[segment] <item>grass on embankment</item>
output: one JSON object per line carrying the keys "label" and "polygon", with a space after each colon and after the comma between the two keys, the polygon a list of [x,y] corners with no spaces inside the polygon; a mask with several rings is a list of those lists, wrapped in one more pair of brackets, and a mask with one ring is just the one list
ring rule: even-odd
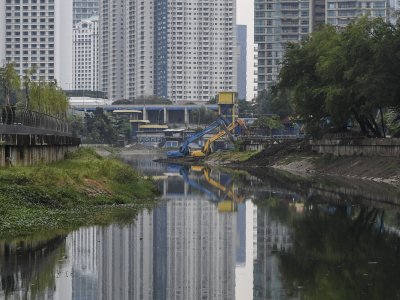
{"label": "grass on embankment", "polygon": [[207,163],[212,164],[224,165],[240,163],[248,161],[249,159],[258,153],[260,152],[256,151],[220,151],[222,152],[217,152],[210,155],[206,160]]}
{"label": "grass on embankment", "polygon": [[[70,155],[66,160],[47,165],[43,164],[30,167],[13,167],[5,169],[0,169],[0,238],[7,238],[28,235],[51,230],[69,230],[84,225],[108,223],[113,218],[122,219],[128,215],[131,216],[140,209],[153,206],[157,192],[153,182],[144,179],[131,167],[115,159],[103,158],[90,149],[82,149]],[[110,208],[116,205],[121,205],[129,203],[129,208]]]}

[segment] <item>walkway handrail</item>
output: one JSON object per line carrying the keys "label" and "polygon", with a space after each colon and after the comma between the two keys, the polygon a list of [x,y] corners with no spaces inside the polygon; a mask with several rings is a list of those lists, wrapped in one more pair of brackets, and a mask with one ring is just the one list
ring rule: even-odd
{"label": "walkway handrail", "polygon": [[24,126],[37,128],[47,130],[54,132],[63,133],[70,133],[70,128],[69,123],[65,120],[60,119],[43,113],[29,110],[22,108],[18,108],[14,106],[0,106],[0,125],[5,125]]}
{"label": "walkway handrail", "polygon": [[288,139],[289,140],[302,138],[302,136],[298,135],[271,135],[267,136],[263,135],[244,135],[240,138],[245,139],[252,139],[267,140],[286,139]]}

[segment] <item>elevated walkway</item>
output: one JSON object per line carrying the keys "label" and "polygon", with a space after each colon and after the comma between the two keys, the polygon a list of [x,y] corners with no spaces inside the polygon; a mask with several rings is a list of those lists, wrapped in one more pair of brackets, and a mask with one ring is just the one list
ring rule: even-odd
{"label": "elevated walkway", "polygon": [[0,167],[21,165],[26,166],[41,162],[48,163],[57,161],[63,159],[66,153],[74,151],[79,147],[81,140],[72,136],[68,122],[45,114],[8,106],[0,106]]}

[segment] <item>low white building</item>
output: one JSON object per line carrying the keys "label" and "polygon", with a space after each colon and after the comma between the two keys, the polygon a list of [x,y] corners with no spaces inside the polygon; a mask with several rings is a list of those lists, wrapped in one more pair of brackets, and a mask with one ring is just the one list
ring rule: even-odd
{"label": "low white building", "polygon": [[113,104],[112,103],[112,101],[107,99],[100,98],[82,97],[70,97],[69,99],[69,103],[71,107],[74,107],[79,106],[77,107],[86,106],[91,106],[100,107]]}

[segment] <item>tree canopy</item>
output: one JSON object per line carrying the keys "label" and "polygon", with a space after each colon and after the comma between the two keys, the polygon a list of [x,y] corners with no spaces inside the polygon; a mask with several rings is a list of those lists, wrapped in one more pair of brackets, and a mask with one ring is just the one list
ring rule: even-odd
{"label": "tree canopy", "polygon": [[[37,82],[30,79],[36,72],[35,68],[27,70],[26,71],[21,84],[21,80],[12,63],[8,63],[1,67],[0,68],[0,83],[5,105],[16,105],[21,108],[24,108],[54,116],[60,118],[65,118],[69,104],[68,99],[62,90],[58,86],[56,81],[47,82],[41,81]],[[24,92],[22,92],[21,86],[23,86]]]}
{"label": "tree canopy", "polygon": [[16,71],[15,72],[14,66],[12,63],[8,63],[1,67],[0,68],[0,82],[3,90],[5,103],[6,105],[10,105],[11,103],[11,99],[12,97],[16,98],[16,94],[20,91],[20,84],[21,86],[20,78]]}
{"label": "tree canopy", "polygon": [[86,142],[90,143],[109,144],[113,144],[117,141],[118,137],[118,132],[113,123],[111,118],[106,114],[102,108],[98,108],[91,114],[87,113],[85,117],[86,119],[86,126],[85,130],[87,133]]}
{"label": "tree canopy", "polygon": [[29,87],[29,91],[26,97],[29,97],[29,103],[28,108],[34,111],[37,111],[51,115],[61,118],[65,118],[66,113],[69,106],[69,103],[67,98],[63,91],[58,87],[56,82],[30,82]]}
{"label": "tree canopy", "polygon": [[365,136],[385,137],[384,110],[390,108],[396,110],[400,108],[400,46],[400,27],[385,23],[381,18],[371,19],[363,17],[343,29],[338,29],[329,25],[316,32],[308,39],[298,44],[289,44],[284,58],[277,88],[279,92],[287,94],[294,107],[296,113],[302,118],[309,133],[316,135],[329,131],[340,132],[346,131],[352,124],[358,124],[359,129]]}

